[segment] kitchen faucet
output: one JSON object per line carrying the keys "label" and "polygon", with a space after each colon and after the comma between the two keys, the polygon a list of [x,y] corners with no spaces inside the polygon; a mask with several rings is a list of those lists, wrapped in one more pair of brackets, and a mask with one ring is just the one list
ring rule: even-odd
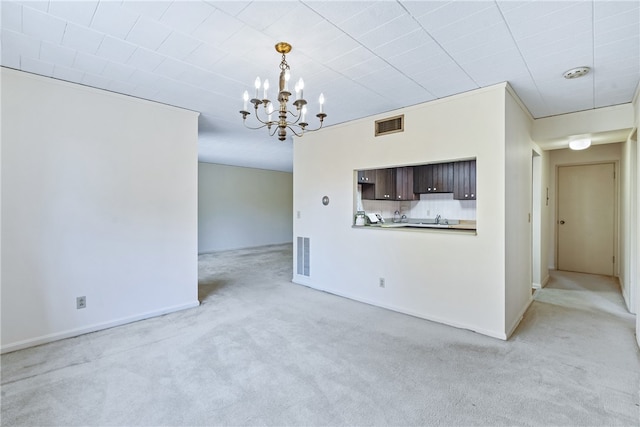
{"label": "kitchen faucet", "polygon": [[440,218],[441,220],[441,216],[442,215],[438,214],[435,219],[435,223],[438,224],[439,224]]}

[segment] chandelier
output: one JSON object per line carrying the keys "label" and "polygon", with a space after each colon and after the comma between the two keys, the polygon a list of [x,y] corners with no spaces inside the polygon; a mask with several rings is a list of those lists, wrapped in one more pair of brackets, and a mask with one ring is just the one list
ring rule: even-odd
{"label": "chandelier", "polygon": [[[254,130],[266,127],[272,137],[277,131],[279,141],[285,141],[288,129],[297,136],[301,136],[307,131],[315,131],[321,128],[326,115],[323,111],[324,97],[322,92],[319,97],[319,112],[316,116],[321,124],[315,129],[307,129],[308,124],[306,120],[307,110],[307,102],[303,96],[304,83],[302,77],[295,85],[296,100],[292,103],[296,111],[291,111],[288,106],[289,98],[292,94],[289,91],[290,69],[285,56],[291,51],[292,46],[285,42],[280,42],[275,45],[275,50],[283,56],[280,64],[279,87],[277,98],[279,104],[276,121],[272,119],[274,111],[273,103],[268,98],[269,82],[266,78],[263,84],[258,76],[255,81],[255,97],[249,100],[249,93],[245,90],[243,94],[243,110],[240,111],[245,127]],[[262,125],[255,127],[247,126],[246,117],[251,114],[247,109],[248,101],[253,104],[256,119]],[[260,105],[264,105],[264,115],[261,119],[258,109]],[[259,100],[259,92],[262,85],[263,91],[263,97]]]}

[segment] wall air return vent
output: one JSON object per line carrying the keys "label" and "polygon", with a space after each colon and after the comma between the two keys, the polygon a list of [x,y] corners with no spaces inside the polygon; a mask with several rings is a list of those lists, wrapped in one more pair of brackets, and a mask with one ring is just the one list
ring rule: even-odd
{"label": "wall air return vent", "polygon": [[393,117],[379,120],[375,121],[375,137],[392,133],[401,132],[405,131],[404,130],[404,115],[400,115]]}
{"label": "wall air return vent", "polygon": [[297,275],[310,276],[310,238],[306,237],[297,237]]}

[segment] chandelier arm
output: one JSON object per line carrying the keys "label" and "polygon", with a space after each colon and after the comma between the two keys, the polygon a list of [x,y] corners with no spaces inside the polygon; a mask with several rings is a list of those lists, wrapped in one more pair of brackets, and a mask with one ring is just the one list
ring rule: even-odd
{"label": "chandelier arm", "polygon": [[318,130],[322,128],[323,126],[323,122],[326,115],[325,113],[319,113],[315,115],[318,118],[320,122],[320,126],[314,129],[309,129],[305,126],[307,125],[305,123],[304,126],[301,126],[303,130],[303,134],[305,132],[313,132]]}
{"label": "chandelier arm", "polygon": [[293,111],[287,109],[287,113],[291,115],[291,116],[296,120],[290,123],[292,124],[296,124],[300,121],[301,117],[301,114],[296,114],[295,112],[291,112]]}
{"label": "chandelier arm", "polygon": [[[255,118],[256,116],[256,120],[264,125],[269,125],[277,123],[277,122],[272,121],[274,120],[265,121],[260,118],[256,112]],[[259,128],[263,127],[265,126],[262,126]]]}
{"label": "chandelier arm", "polygon": [[[294,135],[299,137],[303,136],[303,135],[305,131],[304,129],[299,133],[295,131],[295,129],[290,126],[292,125],[287,125],[287,127]],[[298,125],[297,127],[299,127]]]}
{"label": "chandelier arm", "polygon": [[320,126],[314,129],[310,129],[305,127],[304,132],[313,132],[319,130],[323,127],[323,125],[321,122]]}
{"label": "chandelier arm", "polygon": [[[271,120],[265,121],[260,118],[258,111],[259,110],[258,105],[261,105],[257,103],[256,103],[254,108],[255,112],[255,116],[256,120],[265,125],[269,126],[278,123],[276,122]],[[271,102],[268,100],[264,100],[265,106],[267,102]],[[261,126],[261,127],[255,129],[259,129],[265,126]]]}
{"label": "chandelier arm", "polygon": [[261,122],[265,124],[260,125],[262,126],[254,127],[249,126],[245,123],[247,122],[243,120],[243,123],[245,127],[251,130],[256,130],[261,129],[268,126],[270,127],[272,124],[272,122]]}

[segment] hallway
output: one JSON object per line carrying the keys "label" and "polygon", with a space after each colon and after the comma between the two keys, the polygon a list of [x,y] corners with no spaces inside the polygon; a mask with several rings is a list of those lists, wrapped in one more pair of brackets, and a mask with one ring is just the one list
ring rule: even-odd
{"label": "hallway", "polygon": [[[629,413],[629,408],[635,406],[633,425],[640,425],[639,386],[640,382],[639,361],[639,351],[635,341],[635,316],[627,311],[617,280],[612,277],[572,272],[552,270],[550,280],[546,287],[536,291],[532,305],[526,313],[522,323],[510,341],[525,341],[536,345],[531,350],[532,359],[530,367],[544,375],[550,371],[552,364],[559,364],[575,387],[584,391],[584,406],[597,406],[604,411],[614,413]],[[612,425],[619,424],[622,418],[616,423],[612,417]]]}

